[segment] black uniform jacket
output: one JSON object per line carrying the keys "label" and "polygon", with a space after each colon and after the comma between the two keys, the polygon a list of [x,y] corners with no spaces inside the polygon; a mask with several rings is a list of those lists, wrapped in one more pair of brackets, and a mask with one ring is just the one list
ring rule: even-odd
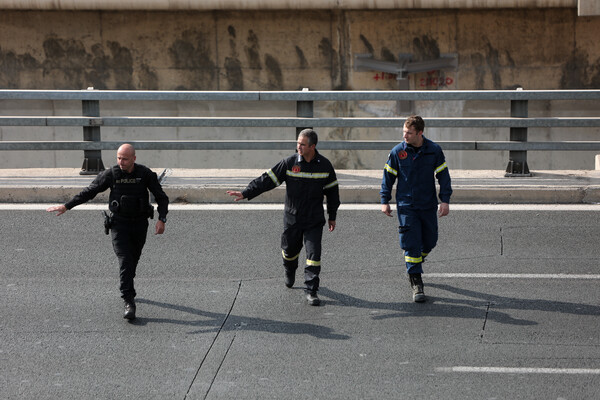
{"label": "black uniform jacket", "polygon": [[91,184],[68,202],[65,205],[69,210],[94,198],[97,194],[105,191],[110,188],[111,190],[111,198],[115,197],[116,191],[123,191],[123,194],[133,193],[140,193],[144,201],[149,204],[148,197],[148,190],[153,194],[158,205],[158,212],[159,218],[163,218],[167,216],[169,199],[164,192],[158,180],[156,173],[141,164],[135,164],[132,173],[126,173],[117,166],[105,170],[98,174]]}
{"label": "black uniform jacket", "polygon": [[249,200],[286,182],[285,215],[285,223],[290,224],[299,223],[305,225],[325,224],[323,205],[324,196],[327,196],[327,205],[328,219],[334,222],[340,204],[339,195],[339,186],[334,169],[329,160],[316,152],[315,157],[310,162],[306,162],[299,154],[293,155],[282,160],[271,169],[249,183],[246,189],[242,192],[243,196]]}

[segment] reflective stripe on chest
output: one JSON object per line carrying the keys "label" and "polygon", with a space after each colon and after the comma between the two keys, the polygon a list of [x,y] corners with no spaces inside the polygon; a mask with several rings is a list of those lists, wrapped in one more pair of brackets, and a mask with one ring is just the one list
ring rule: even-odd
{"label": "reflective stripe on chest", "polygon": [[329,172],[320,172],[316,173],[306,172],[295,172],[292,170],[287,170],[286,173],[287,176],[299,178],[316,179],[325,179],[329,177]]}

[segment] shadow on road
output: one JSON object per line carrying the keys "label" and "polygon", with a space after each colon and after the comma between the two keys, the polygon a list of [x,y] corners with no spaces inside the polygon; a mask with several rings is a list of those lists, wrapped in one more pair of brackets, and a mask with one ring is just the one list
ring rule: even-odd
{"label": "shadow on road", "polygon": [[[418,304],[413,302],[375,302],[361,299],[325,288],[321,288],[320,293],[334,301],[334,304],[342,306],[371,309],[375,310],[396,311],[396,313],[372,316],[374,320],[412,316],[423,317],[466,318],[495,320],[500,323],[518,325],[537,325],[535,321],[514,318],[507,314],[496,311],[488,314],[488,309],[492,302],[491,298],[498,297],[481,293],[479,297],[483,300],[466,300],[428,295],[426,302]],[[453,288],[457,294],[462,290],[445,285],[428,284],[427,286],[448,290]],[[409,296],[410,292],[402,295]]]}
{"label": "shadow on road", "polygon": [[216,313],[185,306],[172,304],[140,298],[135,302],[186,313],[203,318],[195,319],[153,318],[138,318],[131,322],[135,325],[143,325],[159,323],[180,325],[201,328],[188,333],[194,334],[223,331],[248,330],[299,335],[309,335],[320,339],[337,340],[346,340],[351,338],[347,335],[337,334],[331,328],[309,323],[302,323],[279,321],[267,319],[232,315],[223,313]]}
{"label": "shadow on road", "polygon": [[[525,310],[557,312],[576,315],[585,315],[596,316],[600,315],[600,306],[596,306],[587,304],[575,303],[541,299],[529,299],[499,296],[451,286],[444,284],[432,284],[426,285],[435,288],[475,299],[481,299],[480,303],[485,302],[489,303],[495,313],[497,309],[512,310]],[[453,302],[460,302],[465,303],[473,300],[446,299],[446,301]]]}

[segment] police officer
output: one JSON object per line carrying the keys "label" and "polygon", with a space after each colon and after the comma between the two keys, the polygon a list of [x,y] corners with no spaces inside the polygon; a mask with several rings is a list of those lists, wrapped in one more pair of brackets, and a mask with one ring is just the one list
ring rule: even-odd
{"label": "police officer", "polygon": [[[438,237],[438,218],[448,214],[450,197],[452,193],[450,177],[443,152],[439,145],[423,136],[425,124],[421,117],[413,115],[406,119],[403,129],[404,141],[393,148],[389,155],[384,170],[380,194],[383,213],[391,217],[390,201],[392,188],[397,178],[396,198],[399,226],[400,245],[404,252],[406,266],[415,302],[425,301],[422,277],[423,270],[422,265],[424,259],[436,245]],[[441,202],[437,211],[435,176],[440,184],[439,198]]]}
{"label": "police officer", "polygon": [[158,218],[155,228],[155,235],[164,233],[169,201],[161,186],[155,173],[145,166],[135,163],[136,158],[134,146],[124,143],[117,151],[117,165],[100,173],[89,186],[65,204],[47,208],[47,212],[56,212],[57,217],[76,206],[93,199],[97,194],[110,188],[109,203],[109,208],[112,214],[111,232],[113,247],[120,264],[120,290],[124,303],[124,318],[131,320],[135,318],[136,307],[134,299],[136,295],[134,284],[134,279],[138,262],[145,242],[148,228],[148,218],[153,216],[153,209],[150,204],[148,190],[153,194],[158,205]]}
{"label": "police officer", "polygon": [[328,226],[330,233],[335,229],[337,210],[340,204],[338,183],[334,169],[329,160],[321,155],[316,149],[318,137],[313,129],[305,129],[300,132],[297,141],[297,153],[282,160],[271,169],[249,183],[243,191],[226,191],[230,195],[236,197],[235,201],[253,198],[286,182],[286,192],[284,216],[284,231],[281,237],[282,256],[285,275],[285,284],[289,289],[294,285],[299,255],[304,243],[306,247],[306,265],[304,269],[305,289],[308,304],[316,306],[321,304],[317,294],[319,286],[319,275],[321,268],[321,241],[325,220],[322,200],[327,197]]}

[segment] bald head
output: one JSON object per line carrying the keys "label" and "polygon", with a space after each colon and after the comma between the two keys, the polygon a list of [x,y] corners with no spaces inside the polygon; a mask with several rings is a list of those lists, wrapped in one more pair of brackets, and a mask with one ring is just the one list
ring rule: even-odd
{"label": "bald head", "polygon": [[132,172],[134,168],[134,164],[136,159],[134,147],[130,144],[124,144],[119,147],[117,154],[117,162],[121,170],[128,173]]}
{"label": "bald head", "polygon": [[117,154],[121,153],[126,154],[130,154],[131,156],[135,156],[135,148],[130,144],[124,144],[120,146],[117,152]]}

